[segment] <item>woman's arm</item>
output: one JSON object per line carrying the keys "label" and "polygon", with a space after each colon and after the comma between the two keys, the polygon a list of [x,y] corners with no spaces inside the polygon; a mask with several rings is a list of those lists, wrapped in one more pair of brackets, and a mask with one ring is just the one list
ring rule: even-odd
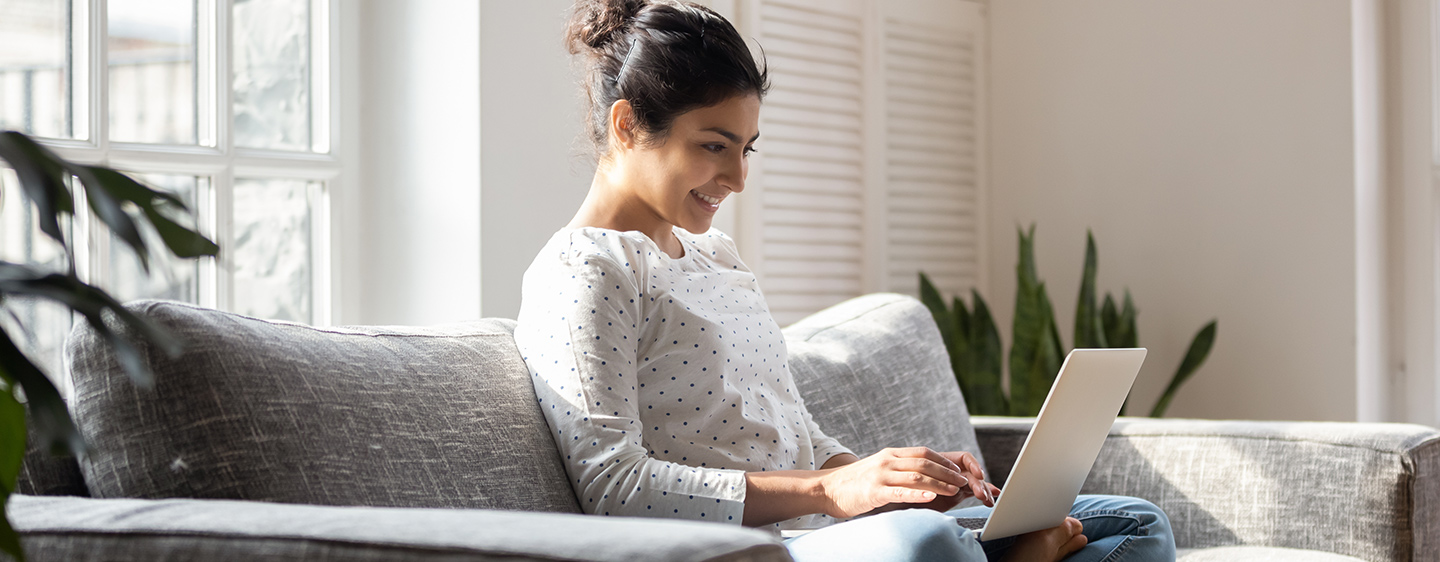
{"label": "woman's arm", "polygon": [[838,468],[838,467],[858,462],[859,458],[855,455],[850,453],[843,453],[833,456],[823,464],[822,469]]}
{"label": "woman's arm", "polygon": [[862,460],[848,453],[834,456],[819,471],[750,472],[745,474],[746,490],[743,523],[748,526],[761,526],[812,513],[823,513],[838,518],[854,517],[891,504],[925,504],[943,497],[957,501],[970,493],[981,493],[978,487],[988,485],[944,455],[923,447],[886,449]]}

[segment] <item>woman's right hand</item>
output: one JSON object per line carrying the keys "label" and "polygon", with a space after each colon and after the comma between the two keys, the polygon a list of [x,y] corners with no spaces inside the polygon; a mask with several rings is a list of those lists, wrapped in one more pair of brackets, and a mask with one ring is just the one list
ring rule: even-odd
{"label": "woman's right hand", "polygon": [[856,462],[832,469],[820,479],[829,506],[825,514],[838,518],[854,517],[893,503],[924,504],[933,501],[938,496],[953,496],[970,487],[972,477],[978,479],[980,475],[969,475],[948,458],[925,447],[888,448]]}

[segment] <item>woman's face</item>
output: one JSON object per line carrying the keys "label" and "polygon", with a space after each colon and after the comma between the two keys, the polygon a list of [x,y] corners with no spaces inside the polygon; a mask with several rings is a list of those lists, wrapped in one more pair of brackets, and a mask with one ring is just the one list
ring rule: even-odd
{"label": "woman's face", "polygon": [[759,97],[752,95],[743,95],[730,98],[718,104],[690,111],[676,117],[669,134],[661,144],[631,143],[624,151],[627,161],[623,164],[635,194],[656,218],[698,234],[709,230],[715,213],[731,194],[742,192],[748,169],[748,157],[758,136]]}

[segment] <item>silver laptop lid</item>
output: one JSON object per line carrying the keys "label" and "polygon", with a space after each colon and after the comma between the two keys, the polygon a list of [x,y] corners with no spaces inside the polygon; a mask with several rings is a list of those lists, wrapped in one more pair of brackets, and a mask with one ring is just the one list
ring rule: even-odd
{"label": "silver laptop lid", "polygon": [[1146,348],[1130,349],[1075,349],[1067,357],[1042,407],[1036,422],[1025,442],[981,535],[981,540],[991,540],[1059,526],[1067,516],[1126,398],[1146,355]]}

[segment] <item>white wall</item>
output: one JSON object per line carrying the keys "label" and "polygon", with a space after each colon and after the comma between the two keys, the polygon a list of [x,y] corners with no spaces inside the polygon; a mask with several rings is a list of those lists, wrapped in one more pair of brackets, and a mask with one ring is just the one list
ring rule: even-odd
{"label": "white wall", "polygon": [[485,2],[481,4],[480,59],[482,111],[481,158],[485,165],[481,174],[483,227],[481,233],[483,316],[514,318],[519,309],[521,276],[550,235],[570,221],[588,191],[593,174],[582,135],[582,95],[570,69],[568,55],[563,44],[563,30],[571,0],[527,0],[523,2]]}
{"label": "white wall", "polygon": [[1037,260],[1057,310],[1063,340],[1070,343],[1086,227],[1094,229],[1099,249],[1099,287],[1118,293],[1128,285],[1139,307],[1140,342],[1151,350],[1131,403],[1146,413],[1176,368],[1193,334],[1210,318],[1219,318],[1218,340],[1209,361],[1174,401],[1168,415],[1222,418],[1348,420],[1356,416],[1356,259],[1350,2],[1346,0],[1215,0],[1204,2],[1002,0],[990,3],[992,184],[990,189],[991,303],[1008,344],[1015,280],[1016,226],[1038,223]]}
{"label": "white wall", "polygon": [[361,36],[350,40],[361,49],[357,68],[359,89],[358,126],[342,126],[360,146],[359,182],[360,200],[345,207],[363,217],[344,226],[344,276],[359,276],[342,281],[345,305],[339,323],[420,325],[474,319],[481,317],[480,114],[480,6],[468,0],[428,0],[421,2],[369,0],[358,4]]}

